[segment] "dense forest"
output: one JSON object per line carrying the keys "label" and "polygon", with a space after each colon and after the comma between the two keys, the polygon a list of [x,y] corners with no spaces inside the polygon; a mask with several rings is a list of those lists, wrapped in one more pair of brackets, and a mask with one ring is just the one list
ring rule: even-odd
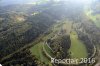
{"label": "dense forest", "polygon": [[[16,50],[17,50],[22,47],[26,44],[27,44],[32,41],[41,34],[42,34],[54,23],[54,19],[50,18],[52,17],[50,16],[45,13],[41,13],[35,16],[36,15],[31,15],[31,16],[25,13],[24,14],[14,13],[10,12],[12,13],[3,13],[5,14],[1,13],[0,16],[0,18],[3,20],[0,20],[0,37],[1,35],[0,40],[0,54],[3,54],[1,55],[0,56],[1,58],[15,51]],[[13,8],[17,8],[15,7],[13,6]]]}

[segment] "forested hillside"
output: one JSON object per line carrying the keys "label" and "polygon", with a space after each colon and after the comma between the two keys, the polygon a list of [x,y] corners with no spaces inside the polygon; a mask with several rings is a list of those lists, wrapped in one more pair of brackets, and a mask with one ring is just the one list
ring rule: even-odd
{"label": "forested hillside", "polygon": [[[54,19],[51,19],[53,18],[49,15],[45,13],[40,13],[36,15],[31,15],[24,12],[23,11],[26,11],[29,7],[30,6],[25,7],[25,5],[22,6],[26,8],[21,9],[21,8],[18,8],[17,10],[16,6],[16,5],[12,7],[10,7],[7,9],[8,11],[4,13],[3,14],[3,10],[0,14],[0,37],[1,35],[0,40],[0,56],[1,58],[17,50],[25,45],[26,45],[35,39],[41,34],[42,34],[54,23]],[[20,9],[20,12],[20,13],[16,11]],[[21,5],[17,6],[17,7],[21,7],[19,6]],[[22,14],[20,14],[22,12],[24,13]],[[33,13],[35,13],[34,10]]]}

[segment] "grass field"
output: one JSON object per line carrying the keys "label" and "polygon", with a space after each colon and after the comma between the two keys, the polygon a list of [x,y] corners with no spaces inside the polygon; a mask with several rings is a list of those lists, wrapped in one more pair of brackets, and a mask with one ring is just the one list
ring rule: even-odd
{"label": "grass field", "polygon": [[43,43],[39,43],[37,44],[31,48],[30,47],[30,52],[31,50],[32,54],[36,56],[36,58],[43,62],[48,63],[49,63],[48,57],[47,59],[43,53],[42,47],[43,49]]}
{"label": "grass field", "polygon": [[71,32],[70,36],[71,40],[71,46],[69,50],[70,53],[71,51],[71,58],[75,58],[80,59],[81,58],[85,58],[89,55],[86,54],[88,54],[86,48],[84,44],[79,40],[76,32]]}
{"label": "grass field", "polygon": [[88,18],[90,19],[94,22],[96,26],[100,28],[100,21],[97,20],[98,16],[100,19],[100,14],[96,15],[92,15],[92,10],[86,10],[86,12],[85,12]]}

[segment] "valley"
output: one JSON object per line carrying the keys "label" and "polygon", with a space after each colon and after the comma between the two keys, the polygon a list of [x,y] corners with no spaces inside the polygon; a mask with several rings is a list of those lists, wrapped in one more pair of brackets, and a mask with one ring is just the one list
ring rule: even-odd
{"label": "valley", "polygon": [[[93,3],[93,5],[85,6],[81,4],[77,3],[77,4],[70,1],[66,2],[67,1],[45,1],[43,2],[41,1],[37,3],[39,4],[23,4],[17,5],[19,4],[14,4],[6,6],[0,6],[0,63],[4,66],[94,66],[99,64],[100,58],[100,21],[99,6],[100,4],[96,2]],[[51,58],[62,59],[73,59],[75,58],[80,60],[78,62],[82,61],[79,59],[82,58],[89,58],[91,59],[87,61],[87,63],[69,64],[61,63],[59,64],[55,63],[51,63]],[[88,63],[90,61],[96,61],[92,63]],[[94,58],[96,60],[91,60]]]}

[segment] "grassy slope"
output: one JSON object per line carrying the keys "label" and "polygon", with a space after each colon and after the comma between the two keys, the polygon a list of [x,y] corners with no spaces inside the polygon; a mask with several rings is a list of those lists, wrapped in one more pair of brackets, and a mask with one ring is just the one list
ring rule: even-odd
{"label": "grassy slope", "polygon": [[71,57],[74,58],[78,58],[78,59],[87,57],[87,51],[85,45],[79,40],[77,35],[76,32],[71,32],[70,36],[71,40],[71,46],[69,51],[71,52]]}
{"label": "grassy slope", "polygon": [[54,56],[50,48],[48,48],[47,44],[44,44],[45,50],[46,50],[48,54],[50,54],[51,57],[55,57]]}

